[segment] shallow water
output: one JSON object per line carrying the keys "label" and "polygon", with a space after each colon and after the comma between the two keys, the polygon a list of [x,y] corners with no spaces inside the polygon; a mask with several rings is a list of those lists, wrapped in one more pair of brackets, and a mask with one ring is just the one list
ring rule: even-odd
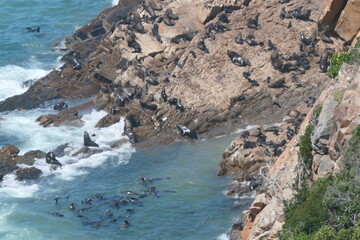
{"label": "shallow water", "polygon": [[[57,158],[64,166],[55,170],[45,163],[45,159],[37,159],[35,166],[42,170],[43,174],[37,181],[17,182],[13,174],[6,175],[0,187],[0,239],[112,239],[195,239],[226,239],[226,233],[249,204],[250,199],[228,199],[222,195],[230,179],[216,177],[217,167],[221,159],[221,154],[235,136],[220,137],[204,141],[179,143],[137,151],[128,142],[113,150],[109,147],[114,143],[123,139],[123,121],[103,129],[94,129],[95,123],[107,113],[93,110],[83,113],[82,120],[83,126],[78,128],[69,126],[43,128],[35,121],[38,115],[56,113],[52,108],[53,102],[49,102],[40,108],[28,111],[14,111],[0,114],[0,141],[0,145],[11,144],[18,146],[23,155],[26,151],[38,149],[47,152],[62,144],[69,143],[65,156]],[[52,45],[83,25],[86,24],[102,10],[118,2],[114,0],[99,1],[79,0],[61,0],[57,1],[41,0],[0,1],[0,15],[2,19],[0,26],[0,101],[10,96],[24,92],[28,88],[22,84],[28,80],[39,79],[52,69],[60,66],[59,58],[64,52],[53,50]],[[83,131],[87,131],[92,135],[92,139],[100,145],[100,152],[89,157],[85,155],[71,156],[83,146]],[[114,200],[128,200],[127,197],[136,197],[140,202],[126,204],[116,207]],[[146,185],[140,181],[139,176],[145,176],[150,179],[161,178]],[[27,33],[25,27],[41,27],[40,33]],[[129,196],[123,193],[126,189],[140,194]],[[131,224],[128,228],[120,228],[125,219]],[[149,187],[156,187],[148,195],[141,197]],[[77,210],[71,212],[67,207],[74,202]],[[91,204],[83,203],[86,198],[94,198]],[[67,104],[74,105],[81,103],[74,101]],[[134,214],[125,210],[133,208]],[[51,213],[63,214],[62,218]],[[54,199],[60,197],[57,205]],[[83,208],[87,209],[82,212],[76,211]]]}

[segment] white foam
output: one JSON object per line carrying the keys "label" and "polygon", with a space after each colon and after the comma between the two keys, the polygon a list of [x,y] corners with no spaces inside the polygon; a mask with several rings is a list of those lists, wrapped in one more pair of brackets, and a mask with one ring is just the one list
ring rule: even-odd
{"label": "white foam", "polygon": [[119,0],[112,0],[112,6],[114,6],[118,5]]}
{"label": "white foam", "polygon": [[39,185],[37,184],[24,184],[15,180],[15,175],[13,174],[8,174],[4,176],[3,180],[0,185],[0,193],[1,193],[8,197],[8,196],[16,198],[28,198],[30,197],[39,190]]}
{"label": "white foam", "polygon": [[23,83],[28,80],[36,80],[46,75],[48,71],[38,68],[27,69],[17,66],[11,65],[7,65],[9,66],[0,67],[0,82],[1,86],[0,91],[0,101],[1,101],[11,96],[17,95],[22,93],[26,91],[27,87],[23,88]]}
{"label": "white foam", "polygon": [[217,240],[229,240],[229,238],[227,234],[225,233],[221,234],[221,235],[217,237]]}
{"label": "white foam", "polygon": [[[84,115],[81,119],[84,123],[82,127],[60,126],[62,127],[49,127],[45,128],[39,125],[35,120],[40,114],[50,113],[54,110],[48,109],[38,109],[33,111],[21,112],[10,112],[5,115],[5,120],[1,121],[0,135],[16,138],[20,143],[16,144],[20,149],[22,154],[30,150],[41,150],[45,152],[53,150],[58,146],[65,143],[69,143],[65,156],[56,158],[63,166],[55,170],[43,159],[36,159],[34,166],[43,172],[41,178],[45,178],[51,175],[55,175],[55,181],[59,180],[66,181],[72,181],[78,176],[83,175],[88,173],[90,169],[98,167],[106,161],[110,161],[115,165],[126,164],[131,155],[135,150],[132,148],[130,143],[126,143],[117,148],[111,148],[111,145],[125,138],[122,134],[124,125],[123,120],[106,128],[94,128],[97,122],[107,114],[105,111],[97,111],[93,110],[89,113]],[[29,197],[39,190],[38,184],[21,183],[15,180],[15,176],[12,173],[5,176],[0,193],[3,192],[14,197]],[[90,149],[102,151],[89,156],[86,154],[82,154],[75,156],[72,155],[83,147],[83,135],[84,131],[88,131],[92,140],[98,144],[99,148],[92,148]],[[19,167],[27,167],[24,165],[19,165]]]}

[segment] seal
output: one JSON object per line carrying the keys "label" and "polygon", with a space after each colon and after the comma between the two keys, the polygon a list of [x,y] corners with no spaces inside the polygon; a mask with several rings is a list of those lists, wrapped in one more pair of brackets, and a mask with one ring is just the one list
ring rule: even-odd
{"label": "seal", "polygon": [[185,107],[182,105],[180,100],[178,100],[176,104],[176,105],[175,109],[179,110],[181,112],[185,112]]}
{"label": "seal", "polygon": [[174,26],[176,24],[171,20],[176,20],[179,18],[174,14],[173,14],[171,9],[167,9],[164,14],[163,17],[163,21],[166,25],[170,26]]}
{"label": "seal", "polygon": [[254,46],[259,45],[254,39],[255,39],[255,36],[253,35],[249,35],[245,38],[245,42],[250,46]]}
{"label": "seal", "polygon": [[99,147],[99,145],[92,140],[91,139],[88,132],[86,131],[84,131],[84,146]]}
{"label": "seal", "polygon": [[128,43],[128,45],[129,47],[134,49],[135,50],[131,53],[141,53],[142,51],[140,44],[136,41],[134,37],[130,36],[129,35],[126,39],[126,40]]}
{"label": "seal", "polygon": [[63,101],[59,101],[61,102],[57,102],[54,106],[53,109],[56,110],[60,110],[58,111],[68,108],[68,105]]}
{"label": "seal", "polygon": [[151,85],[155,86],[159,85],[159,83],[157,79],[155,78],[148,78],[147,80],[146,78],[146,82]]}
{"label": "seal", "polygon": [[143,7],[149,14],[152,18],[156,18],[156,15],[153,7],[150,0],[144,0],[143,3]]}
{"label": "seal", "polygon": [[75,204],[76,205],[75,203],[71,203],[69,206],[69,210],[74,211],[76,208]]}
{"label": "seal", "polygon": [[325,49],[320,58],[319,62],[320,66],[320,70],[324,73],[326,73],[329,65],[328,60],[329,54],[327,50]]}
{"label": "seal", "polygon": [[273,44],[271,40],[268,40],[268,44],[269,48],[268,49],[269,51],[274,50],[276,50],[277,49],[275,45]]}
{"label": "seal", "polygon": [[279,52],[280,51],[276,50],[272,52],[271,57],[271,62],[275,70],[276,68],[276,70],[280,69],[283,64],[282,60],[280,59]]}
{"label": "seal", "polygon": [[46,163],[51,164],[57,165],[58,166],[62,166],[62,165],[56,158],[54,152],[48,152],[46,156]]}
{"label": "seal", "polygon": [[257,30],[259,26],[258,21],[258,20],[260,13],[257,13],[255,17],[254,18],[250,18],[247,23],[247,25],[249,28]]}
{"label": "seal", "polygon": [[204,39],[205,38],[200,38],[197,44],[197,48],[198,48],[203,51],[207,53],[209,53],[209,51],[205,44]]}
{"label": "seal", "polygon": [[240,31],[235,38],[235,43],[242,45],[243,43],[242,34]]}
{"label": "seal", "polygon": [[232,63],[238,66],[242,66],[242,67],[246,66],[250,66],[250,62],[246,59],[240,56],[240,55],[233,51],[227,50],[227,54],[229,57]]}
{"label": "seal", "polygon": [[26,27],[28,33],[29,32],[40,32],[40,27],[38,27],[35,29],[34,29],[30,27]]}
{"label": "seal", "polygon": [[155,37],[157,41],[161,43],[163,42],[159,34],[159,28],[158,24],[155,23],[153,26],[152,31],[152,33]]}
{"label": "seal", "polygon": [[126,228],[130,226],[130,223],[126,220],[124,220],[124,224],[123,224],[119,227],[123,228]]}
{"label": "seal", "polygon": [[128,137],[130,142],[133,143],[133,144],[138,142],[136,134],[134,133],[132,129],[133,127],[132,121],[127,117],[126,119],[125,117],[124,124],[124,131],[123,135],[127,136]]}
{"label": "seal", "polygon": [[197,131],[191,130],[185,126],[181,125],[177,125],[177,128],[182,136],[186,136],[191,138],[194,139],[198,139],[198,136],[196,132]]}
{"label": "seal", "polygon": [[161,97],[165,103],[166,101],[167,103],[168,97],[166,93],[165,88],[162,88],[161,93]]}

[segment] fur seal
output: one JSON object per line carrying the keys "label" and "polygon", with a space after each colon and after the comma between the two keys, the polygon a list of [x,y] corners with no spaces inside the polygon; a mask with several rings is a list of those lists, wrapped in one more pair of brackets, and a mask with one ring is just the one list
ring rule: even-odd
{"label": "fur seal", "polygon": [[176,105],[178,103],[178,99],[176,98],[169,98],[168,103],[171,105],[169,106],[173,105]]}
{"label": "fur seal", "polygon": [[198,139],[198,135],[197,134],[194,130],[190,130],[190,129],[182,125],[177,125],[177,129],[179,130],[181,135],[183,136],[187,136],[193,139]]}
{"label": "fur seal", "polygon": [[69,206],[69,210],[74,211],[76,208],[75,204],[76,205],[75,203],[71,203]]}
{"label": "fur seal", "polygon": [[148,78],[147,80],[146,78],[146,82],[151,85],[155,86],[159,85],[159,83],[157,79],[155,78]]}
{"label": "fur seal", "polygon": [[124,220],[124,224],[123,224],[119,227],[123,228],[126,228],[130,226],[130,223],[126,220]]}
{"label": "fur seal", "polygon": [[91,139],[88,132],[86,131],[84,131],[84,146],[99,147],[99,145],[92,140]]}
{"label": "fur seal", "polygon": [[235,43],[240,44],[240,45],[243,44],[242,33],[241,34],[240,30],[235,38]]}
{"label": "fur seal", "polygon": [[177,20],[178,18],[178,16],[174,14],[173,15],[172,9],[168,8],[165,12],[163,16],[163,21],[166,25],[170,26],[174,26],[176,24],[171,20]]}
{"label": "fur seal", "polygon": [[46,156],[46,163],[50,164],[59,165],[57,166],[62,166],[62,165],[56,158],[54,152],[48,152]]}
{"label": "fur seal", "polygon": [[147,109],[151,111],[153,111],[157,110],[157,105],[155,103],[151,103],[148,101],[145,102],[141,101],[140,100],[140,105],[143,109]]}
{"label": "fur seal", "polygon": [[314,46],[315,44],[313,40],[306,38],[306,37],[302,31],[300,34],[300,38],[301,42],[305,44],[307,46],[312,45]]}
{"label": "fur seal", "polygon": [[259,45],[254,39],[255,39],[255,36],[253,35],[249,35],[245,38],[245,42],[250,46],[254,46]]}
{"label": "fur seal", "polygon": [[134,37],[130,36],[129,35],[126,39],[126,40],[128,43],[128,45],[129,47],[134,49],[133,53],[141,53],[142,51],[140,44],[136,41]]}
{"label": "fur seal", "polygon": [[151,2],[150,0],[144,0],[143,3],[143,7],[149,14],[153,19],[154,17],[155,19],[156,15]]}
{"label": "fur seal", "polygon": [[165,91],[165,88],[162,88],[161,93],[161,97],[165,103],[166,101],[167,103],[168,97]]}
{"label": "fur seal", "polygon": [[60,217],[64,217],[64,215],[56,212],[52,212],[48,211],[48,213],[54,216]]}
{"label": "fur seal", "polygon": [[329,26],[326,26],[324,29],[320,30],[320,25],[318,24],[319,31],[318,32],[318,33],[320,40],[324,42],[325,43],[333,44],[334,43],[333,40],[331,40],[328,36],[328,32]]}
{"label": "fur seal", "polygon": [[35,29],[34,29],[31,27],[26,27],[28,33],[29,32],[40,32],[40,27],[38,27]]}
{"label": "fur seal", "polygon": [[160,35],[159,34],[159,28],[158,24],[155,23],[153,26],[152,31],[152,33],[155,37],[157,41],[161,43],[163,42]]}
{"label": "fur seal", "polygon": [[182,105],[180,100],[178,100],[176,104],[176,105],[175,109],[179,110],[181,112],[185,112],[185,107]]}
{"label": "fur seal", "polygon": [[132,122],[130,118],[128,116],[126,119],[125,117],[124,124],[124,131],[123,135],[125,135],[130,139],[128,140],[132,143],[137,143],[138,141],[136,135],[133,131],[132,128],[134,127]]}
{"label": "fur seal", "polygon": [[268,50],[271,51],[272,50],[276,50],[277,49],[275,45],[273,44],[271,40],[268,40],[268,44],[269,46]]}
{"label": "fur seal", "polygon": [[249,28],[257,30],[259,26],[258,21],[258,20],[260,13],[257,13],[255,17],[254,18],[250,18],[247,23],[247,25]]}
{"label": "fur seal", "polygon": [[240,56],[240,55],[233,51],[227,50],[227,54],[229,57],[232,63],[238,66],[250,66],[250,62],[246,59]]}
{"label": "fur seal", "polygon": [[276,50],[272,52],[271,57],[271,62],[275,70],[276,68],[276,70],[280,69],[283,64],[282,60],[280,59],[279,52],[280,51]]}
{"label": "fur seal", "polygon": [[320,66],[320,70],[324,73],[326,73],[329,65],[328,60],[329,54],[327,50],[325,49],[320,58],[319,62]]}
{"label": "fur seal", "polygon": [[204,39],[205,38],[200,38],[197,44],[197,48],[198,48],[203,51],[207,53],[209,53],[209,51],[205,44]]}
{"label": "fur seal", "polygon": [[68,108],[68,105],[63,101],[59,101],[61,102],[57,102],[54,106],[53,109],[56,110],[60,110],[58,111]]}

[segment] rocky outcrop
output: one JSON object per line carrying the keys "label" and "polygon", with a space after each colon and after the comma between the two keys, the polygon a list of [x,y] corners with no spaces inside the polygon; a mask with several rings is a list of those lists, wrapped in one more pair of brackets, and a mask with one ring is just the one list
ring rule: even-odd
{"label": "rocky outcrop", "polygon": [[[342,157],[345,151],[348,141],[351,137],[351,131],[360,124],[360,117],[358,113],[360,109],[360,100],[359,96],[360,88],[360,63],[353,65],[345,65],[342,67],[338,77],[330,82],[326,89],[324,90],[315,104],[315,106],[322,106],[322,110],[315,125],[315,128],[311,137],[311,141],[313,149],[312,180],[316,180],[327,175],[337,173],[341,167],[342,163]],[[277,234],[281,231],[284,220],[284,200],[289,200],[292,196],[294,192],[292,186],[301,169],[301,162],[298,154],[299,150],[298,145],[306,127],[310,122],[313,109],[311,110],[301,126],[299,132],[289,143],[284,151],[269,169],[263,189],[267,197],[262,203],[266,206],[260,211],[256,210],[254,215],[254,211],[245,212],[246,219],[243,225],[242,239],[277,239]],[[258,201],[254,201],[251,209],[256,208],[255,204],[259,205]],[[261,193],[257,198],[265,194]],[[238,232],[234,232],[238,237]]]}
{"label": "rocky outcrop", "polygon": [[360,20],[360,2],[357,0],[327,0],[326,6],[322,14],[319,19],[319,23],[323,26],[329,26],[329,29],[333,29],[335,33],[343,39],[348,43],[350,43],[354,40],[355,36],[359,33],[360,27],[358,23]]}
{"label": "rocky outcrop", "polygon": [[40,150],[26,152],[23,156],[19,155],[20,150],[16,146],[12,145],[4,145],[0,150],[0,180],[7,174],[11,173],[16,170],[16,174],[18,177],[18,179],[24,180],[29,179],[33,179],[39,177],[41,172],[39,169],[32,167],[30,169],[26,168],[23,170],[19,169],[18,164],[32,165],[36,158],[44,158],[46,154]]}
{"label": "rocky outcrop", "polygon": [[[177,138],[189,138],[178,130],[177,126],[183,126],[201,137],[216,127],[229,126],[245,126],[249,124],[272,124],[281,122],[287,112],[298,107],[302,102],[316,98],[329,79],[325,74],[319,74],[317,62],[319,54],[327,47],[338,48],[340,43],[330,44],[320,42],[316,44],[302,43],[300,39],[301,32],[312,41],[318,42],[317,36],[313,34],[317,27],[316,23],[308,20],[316,20],[320,13],[317,9],[323,8],[324,2],[314,2],[309,5],[306,1],[291,2],[290,4],[281,4],[277,1],[264,3],[256,1],[177,1],[167,0],[141,5],[134,9],[124,10],[124,3],[104,11],[88,25],[78,30],[66,40],[69,51],[62,59],[65,64],[60,70],[55,70],[32,86],[26,94],[6,100],[0,104],[0,111],[20,108],[24,109],[33,107],[42,101],[56,97],[70,99],[96,95],[94,103],[97,108],[106,110],[110,113],[96,125],[100,127],[108,126],[128,115],[134,115],[139,119],[140,125],[132,129],[141,145],[146,139],[149,144],[170,142]],[[55,126],[77,120],[76,112],[68,108],[55,115],[42,116],[38,119],[43,126]],[[34,104],[23,106],[24,99],[30,96],[38,97]],[[238,56],[247,60],[246,66],[240,66],[232,56]],[[33,94],[48,88],[55,94],[45,96]],[[290,15],[285,17],[283,6]],[[255,13],[259,13],[256,20],[252,19]],[[308,9],[301,10],[301,5]]]}
{"label": "rocky outcrop", "polygon": [[335,28],[335,30],[346,42],[351,43],[360,30],[359,21],[360,23],[360,2],[357,0],[348,0],[344,9],[341,13],[339,19]]}

